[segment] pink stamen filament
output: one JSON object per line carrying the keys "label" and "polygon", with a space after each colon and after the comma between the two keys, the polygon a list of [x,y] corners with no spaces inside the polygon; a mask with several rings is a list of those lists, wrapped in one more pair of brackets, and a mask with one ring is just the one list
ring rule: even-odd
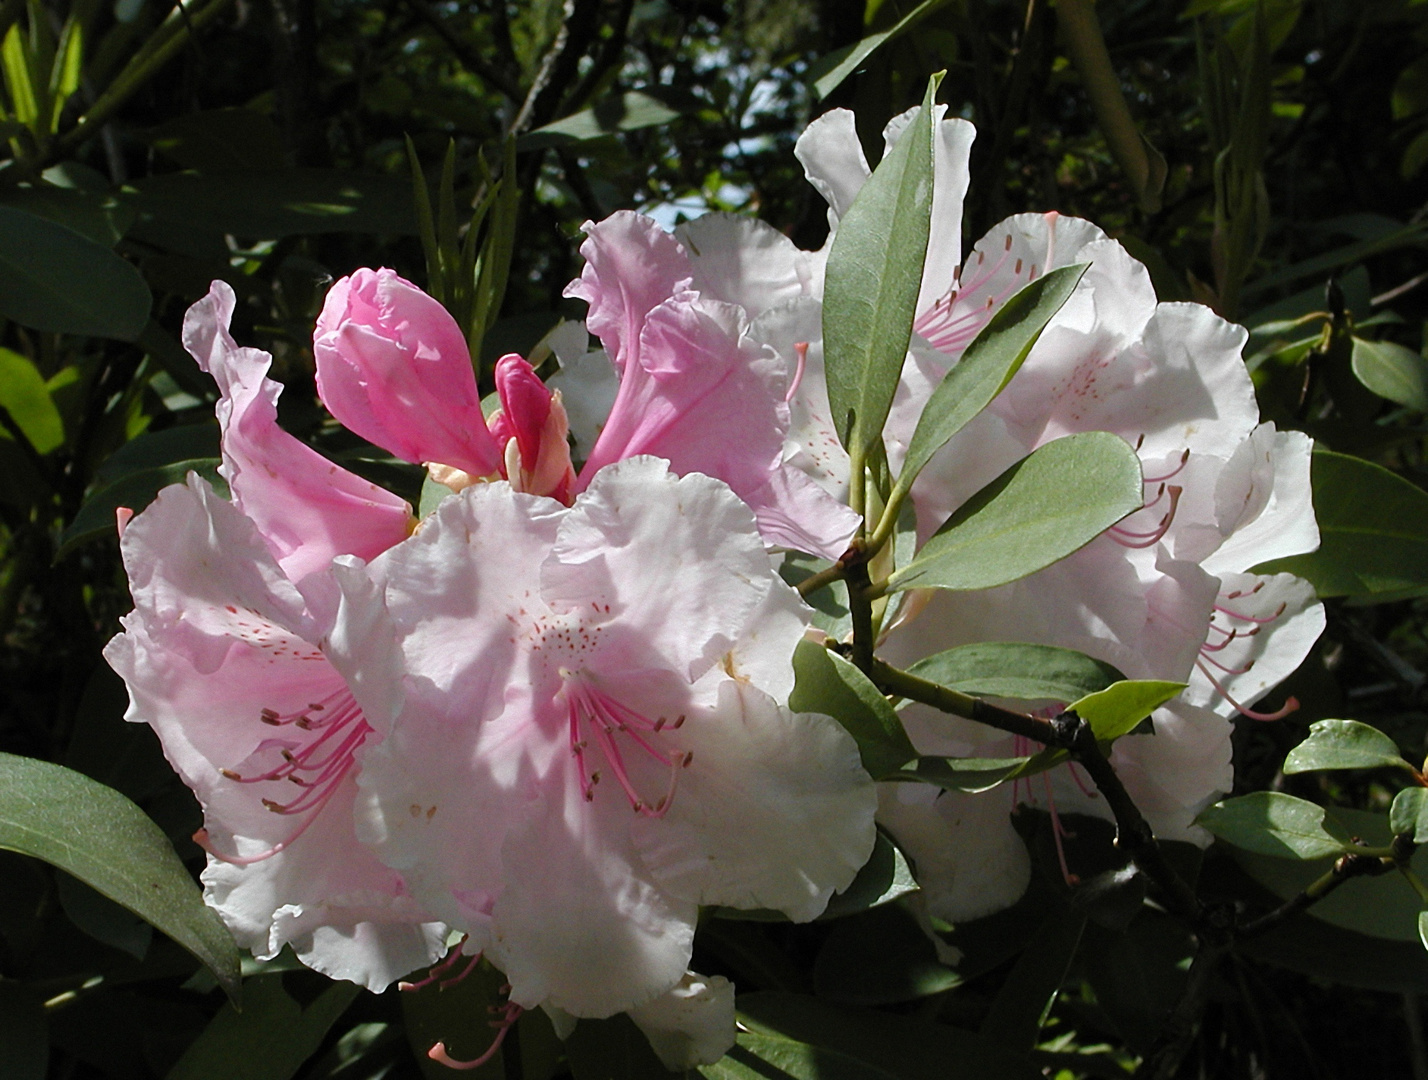
{"label": "pink stamen filament", "polygon": [[[415,982],[402,981],[398,983],[398,991],[416,991],[434,983],[445,975],[463,956],[463,949],[470,935],[464,935],[442,960],[428,969],[427,977]],[[466,976],[474,965],[468,964],[467,968],[457,980]],[[478,952],[473,959],[479,960],[482,954]]]}
{"label": "pink stamen filament", "polygon": [[[569,730],[572,752],[576,759],[585,799],[591,802],[600,773],[587,771],[585,752],[589,744],[581,735],[583,721],[603,754],[619,785],[637,813],[654,818],[662,818],[672,803],[680,771],[689,765],[694,755],[690,752],[667,754],[651,743],[641,732],[653,734],[668,726],[677,729],[684,721],[682,714],[670,725],[664,717],[652,720],[582,683],[573,680],[566,683]],[[652,804],[639,793],[630,777],[620,748],[615,739],[616,734],[622,734],[644,752],[670,770],[669,786],[664,796]]]}
{"label": "pink stamen filament", "polygon": [[1162,483],[1177,476],[1185,467],[1190,456],[1190,450],[1187,448],[1183,453],[1177,466],[1170,472],[1160,476],[1148,477],[1143,477],[1143,483],[1147,484],[1158,483]]}
{"label": "pink stamen filament", "polygon": [[1215,605],[1214,610],[1242,621],[1263,625],[1273,622],[1283,613],[1287,606],[1287,601],[1278,607],[1273,614],[1266,616],[1256,616],[1246,615],[1220,605]]}
{"label": "pink stamen filament", "polygon": [[[371,731],[360,709],[345,687],[317,703],[310,704],[304,709],[283,715],[271,709],[263,710],[260,719],[267,724],[292,724],[301,730],[319,732],[307,744],[294,751],[292,744],[277,740],[264,740],[256,752],[277,748],[283,763],[261,774],[246,776],[229,769],[219,770],[225,778],[243,784],[288,780],[303,790],[288,804],[267,798],[260,800],[269,811],[286,815],[305,815],[293,833],[270,849],[252,856],[235,856],[214,850],[206,828],[194,834],[194,841],[213,857],[236,866],[252,865],[280,853],[302,836],[338,789],[353,763],[353,756]],[[325,710],[335,703],[331,711],[317,722],[309,722],[309,712]]]}
{"label": "pink stamen filament", "polygon": [[797,359],[796,369],[785,395],[785,403],[791,402],[795,395],[800,385],[805,372],[809,342],[800,342],[793,345]]}
{"label": "pink stamen filament", "polygon": [[1229,675],[1238,675],[1247,673],[1253,667],[1254,661],[1250,660],[1241,667],[1236,668],[1232,668],[1211,657],[1203,655],[1205,650],[1202,646],[1201,653],[1202,653],[1201,660],[1210,664]]}
{"label": "pink stamen filament", "polygon": [[437,1042],[428,1052],[428,1058],[452,1069],[464,1071],[476,1069],[490,1061],[499,1050],[507,1033],[524,1011],[522,1007],[508,1001],[504,1006],[491,1006],[492,1011],[500,1014],[500,1019],[491,1021],[491,1026],[497,1029],[497,1033],[492,1043],[482,1055],[472,1061],[461,1061],[450,1057],[443,1042]]}
{"label": "pink stamen filament", "polygon": [[1226,631],[1222,628],[1212,623],[1208,629],[1213,630],[1226,634],[1225,639],[1218,644],[1210,644],[1208,641],[1200,647],[1200,653],[1220,651],[1224,649],[1237,639],[1239,631],[1235,630]]}
{"label": "pink stamen filament", "polygon": [[1230,695],[1222,683],[1204,665],[1201,660],[1197,660],[1196,665],[1225,700],[1239,713],[1248,718],[1260,721],[1273,721],[1281,719],[1297,710],[1300,706],[1297,698],[1290,696],[1280,709],[1272,713],[1258,712],[1243,705]]}
{"label": "pink stamen filament", "polygon": [[1048,804],[1048,811],[1052,822],[1054,842],[1063,879],[1068,886],[1079,884],[1079,877],[1069,871],[1062,838],[1074,838],[1074,834],[1066,830],[1060,821],[1051,787],[1049,772],[1042,775]]}
{"label": "pink stamen filament", "polygon": [[1178,501],[1183,489],[1178,486],[1172,485],[1167,488],[1171,497],[1169,508],[1154,530],[1147,532],[1130,530],[1120,526],[1113,526],[1107,531],[1117,543],[1124,547],[1135,549],[1148,548],[1159,542],[1169,530],[1178,507]]}

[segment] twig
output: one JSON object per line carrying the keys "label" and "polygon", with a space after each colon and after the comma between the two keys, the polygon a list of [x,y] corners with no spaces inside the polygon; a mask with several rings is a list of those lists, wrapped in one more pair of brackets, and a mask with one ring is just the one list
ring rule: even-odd
{"label": "twig", "polygon": [[508,133],[517,137],[533,127],[538,127],[550,120],[577,70],[580,57],[584,55],[597,30],[600,0],[566,0],[561,25],[548,49],[516,115],[512,122]]}
{"label": "twig", "polygon": [[507,74],[491,64],[477,51],[455,34],[442,17],[426,0],[405,0],[409,5],[451,50],[460,64],[474,73],[512,101],[521,100],[522,96],[518,83],[511,79]]}
{"label": "twig", "polygon": [[1241,939],[1253,938],[1268,932],[1292,917],[1316,904],[1349,880],[1356,877],[1377,876],[1395,869],[1397,865],[1397,859],[1349,853],[1337,859],[1331,869],[1300,892],[1271,911],[1239,927],[1236,936]]}

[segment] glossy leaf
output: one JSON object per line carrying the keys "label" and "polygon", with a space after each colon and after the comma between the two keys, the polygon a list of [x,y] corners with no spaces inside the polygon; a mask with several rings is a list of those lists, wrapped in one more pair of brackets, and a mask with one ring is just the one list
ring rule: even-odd
{"label": "glossy leaf", "polygon": [[518,140],[517,149],[522,152],[546,147],[571,145],[609,136],[621,131],[628,131],[663,125],[676,119],[682,114],[661,100],[639,91],[628,91],[622,94],[609,96],[592,106],[529,132]]}
{"label": "glossy leaf", "polygon": [[1395,797],[1390,810],[1390,829],[1396,835],[1410,834],[1416,844],[1428,843],[1428,788],[1414,786],[1400,791]]}
{"label": "glossy leaf", "polygon": [[1027,700],[1073,701],[1103,689],[1124,678],[1123,674],[1110,665],[1070,649],[1035,644],[989,642],[970,644],[935,654],[918,661],[908,669],[910,673],[963,693]]}
{"label": "glossy leaf", "polygon": [[1389,341],[1369,341],[1355,337],[1352,346],[1352,370],[1357,379],[1367,388],[1381,397],[1419,412],[1428,412],[1428,359],[1410,349]]}
{"label": "glossy leaf", "polygon": [[105,246],[40,216],[8,206],[0,206],[0,314],[32,329],[133,341],[146,325],[152,299],[140,271]]}
{"label": "glossy leaf", "polygon": [[907,32],[928,15],[946,4],[949,0],[925,0],[887,30],[882,30],[820,58],[809,70],[809,80],[818,98],[826,97],[867,61],[870,56],[885,44]]}
{"label": "glossy leaf", "polygon": [[318,1049],[332,1026],[362,990],[350,982],[334,981],[304,1010],[286,993],[279,975],[267,975],[245,982],[244,1008],[240,1013],[227,1003],[168,1073],[167,1080],[289,1080]]}
{"label": "glossy leaf", "polygon": [[161,830],[139,808],[119,793],[67,768],[32,759],[0,753],[0,847],[30,855],[63,869],[173,938],[209,968],[231,996],[237,994],[239,962],[233,939],[216,914],[203,903],[201,894]]}
{"label": "glossy leaf", "polygon": [[857,742],[864,767],[876,780],[896,771],[917,755],[896,713],[885,697],[861,671],[842,657],[805,639],[799,642],[794,654],[795,688],[789,699],[789,707],[795,711],[824,713],[837,719]]}
{"label": "glossy leaf", "polygon": [[907,492],[931,457],[994,399],[1018,371],[1047,325],[1072,295],[1086,270],[1088,263],[1056,269],[1025,285],[996,311],[933,392],[922,411],[908,447],[906,458],[896,483],[894,499]]}
{"label": "glossy leaf", "polygon": [[855,459],[861,461],[881,434],[901,372],[911,334],[929,235],[933,188],[933,97],[941,76],[931,78],[920,110],[868,179],[839,224],[828,258],[823,308],[824,353],[829,402],[838,437]]}
{"label": "glossy leaf", "polygon": [[1186,683],[1152,680],[1125,680],[1086,696],[1068,705],[1068,710],[1075,712],[1089,723],[1098,741],[1103,742],[1112,741],[1128,733],[1157,708],[1178,695],[1186,687]]}
{"label": "glossy leaf", "polygon": [[1346,596],[1361,600],[1395,597],[1428,589],[1428,493],[1380,466],[1358,458],[1316,448],[1312,462],[1313,499],[1322,544],[1316,552],[1270,561],[1254,568],[1255,573],[1289,572],[1308,579],[1322,598]]}
{"label": "glossy leaf", "polygon": [[[64,424],[44,380],[35,366],[27,357],[5,348],[0,348],[0,402],[37,452],[43,455],[59,447],[64,442]],[[0,437],[9,437],[9,432],[0,432]]]}
{"label": "glossy leaf", "polygon": [[891,575],[891,590],[932,587],[959,590],[987,589],[1023,578],[1078,550],[1120,519],[1143,506],[1140,461],[1126,441],[1110,433],[1096,431],[1067,436],[1040,447],[970,498],[926,543],[911,564]]}
{"label": "glossy leaf", "polygon": [[1286,794],[1264,791],[1222,801],[1208,808],[1199,815],[1195,822],[1221,839],[1243,850],[1278,858],[1308,860],[1344,853],[1352,848],[1348,831],[1321,806]]}
{"label": "glossy leaf", "polygon": [[1373,727],[1356,721],[1331,719],[1313,723],[1307,738],[1288,753],[1282,771],[1289,774],[1335,769],[1392,767],[1411,770],[1411,766],[1401,755],[1395,742],[1387,735]]}

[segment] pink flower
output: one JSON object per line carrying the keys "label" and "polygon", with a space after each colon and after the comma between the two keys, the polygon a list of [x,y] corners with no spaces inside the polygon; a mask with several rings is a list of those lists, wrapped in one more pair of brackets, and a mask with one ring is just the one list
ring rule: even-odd
{"label": "pink flower", "polygon": [[404,878],[419,901],[469,936],[507,975],[516,1007],[552,1006],[575,1016],[602,1016],[651,1004],[685,980],[699,904],[776,908],[801,921],[818,915],[834,890],[845,887],[871,851],[874,793],[849,736],[830,718],[783,708],[792,683],[791,656],[809,612],[774,572],[748,508],[722,483],[697,473],[677,478],[663,461],[639,456],[602,469],[571,506],[515,492],[506,484],[475,485],[444,501],[411,540],[375,561],[370,571],[385,583],[385,608],[353,596],[373,620],[390,617],[406,660],[405,703],[388,737],[365,756],[358,833]]}
{"label": "pink flower", "polygon": [[316,326],[314,341],[318,388],[324,404],[344,426],[404,460],[417,463],[437,462],[479,478],[498,474],[503,456],[486,427],[466,339],[443,305],[390,269],[361,269],[331,287]]}
{"label": "pink flower", "polygon": [[442,953],[445,934],[410,898],[400,878],[357,842],[351,821],[359,756],[398,706],[398,699],[368,693],[379,672],[392,687],[398,654],[343,604],[335,576],[345,576],[349,593],[371,590],[350,567],[330,565],[350,555],[371,559],[407,537],[412,514],[407,503],[330,462],[275,424],[279,385],[265,377],[272,357],[235,344],[228,330],[235,298],[227,284],[215,281],[209,295],[191,308],[184,322],[183,342],[218,383],[223,471],[233,502],[221,501],[200,478],[167,488],[123,529],[121,546],[136,607],[104,653],[130,689],[129,719],[153,726],[170,761],[204,805],[205,825],[196,838],[210,853],[204,893],[243,946],[266,959],[288,944],[314,969],[378,989]]}
{"label": "pink flower", "polygon": [[234,504],[252,521],[286,576],[300,586],[340,553],[370,559],[407,536],[411,522],[411,509],[404,500],[332,463],[316,451],[277,426],[276,405],[282,386],[266,377],[273,358],[263,351],[238,346],[228,331],[236,301],[232,288],[224,282],[215,280],[207,296],[192,306],[185,317],[181,340],[200,365],[215,378],[222,396],[216,409],[222,433],[222,475],[228,481]]}
{"label": "pink flower", "polygon": [[[253,521],[191,474],[188,484],[168,487],[124,529],[121,545],[136,606],[104,653],[130,689],[128,719],[153,726],[169,760],[202,803],[205,827],[196,837],[211,855],[203,877],[206,901],[217,910],[241,945],[268,959],[288,943],[308,967],[378,989],[442,954],[446,931],[413,901],[398,874],[384,866],[355,839],[352,817],[359,757],[396,708],[397,699],[368,692],[378,672],[390,673],[380,685],[389,696],[397,658],[390,641],[372,634],[346,603],[324,616],[316,615],[278,564]],[[355,571],[338,569],[350,593],[373,588]]]}

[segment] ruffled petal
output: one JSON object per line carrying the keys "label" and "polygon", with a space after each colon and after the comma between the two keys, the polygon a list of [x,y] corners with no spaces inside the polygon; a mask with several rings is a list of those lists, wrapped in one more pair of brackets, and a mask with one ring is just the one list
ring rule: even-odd
{"label": "ruffled petal", "polygon": [[664,995],[629,1011],[630,1017],[644,1033],[661,1062],[672,1072],[683,1072],[701,1065],[713,1065],[736,1044],[734,985],[722,976],[705,977],[689,971],[674,988]]}
{"label": "ruffled petal", "polygon": [[182,338],[185,347],[217,381],[222,395],[217,411],[222,432],[223,474],[228,481],[236,504],[252,519],[287,576],[297,583],[325,567],[336,554],[354,554],[369,560],[406,537],[412,511],[404,500],[340,467],[277,426],[276,403],[282,387],[265,376],[272,358],[259,350],[238,347],[228,330],[235,304],[233,289],[223,281],[214,281],[208,295],[191,307],[185,317]]}
{"label": "ruffled petal", "polygon": [[701,293],[743,307],[751,319],[758,317],[763,311],[811,293],[813,273],[807,254],[796,247],[787,237],[760,219],[724,213],[710,213],[681,225],[674,233],[688,253],[694,287]]}
{"label": "ruffled petal", "polygon": [[683,770],[671,807],[662,818],[638,818],[634,824],[635,842],[650,873],[669,893],[695,903],[781,910],[795,921],[808,921],[822,912],[832,894],[846,887],[872,852],[876,795],[852,739],[831,717],[789,711],[755,688],[725,678],[716,709],[692,712],[679,732],[681,749],[693,753],[693,762]]}

